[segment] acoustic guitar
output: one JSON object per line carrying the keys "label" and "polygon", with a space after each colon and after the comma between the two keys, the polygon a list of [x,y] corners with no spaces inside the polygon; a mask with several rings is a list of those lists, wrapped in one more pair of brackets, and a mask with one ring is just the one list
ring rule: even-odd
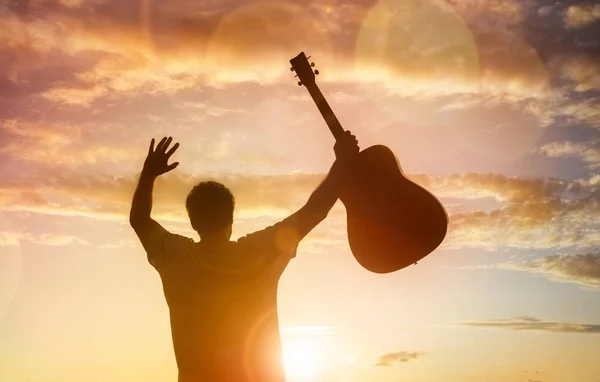
{"label": "acoustic guitar", "polygon": [[[416,263],[436,249],[442,242],[446,236],[448,224],[448,216],[441,202],[429,192],[406,177],[394,153],[385,145],[375,145],[361,151],[355,161],[355,168],[342,188],[339,198],[345,206],[347,214],[347,230],[350,248],[356,260],[366,269],[375,273],[390,273]],[[315,82],[315,75],[319,74],[318,70],[313,71],[314,63],[310,63],[303,51],[299,55],[290,60],[292,66],[290,70],[295,72],[299,80],[298,85],[305,85],[333,135],[337,140],[344,134],[344,130]]]}

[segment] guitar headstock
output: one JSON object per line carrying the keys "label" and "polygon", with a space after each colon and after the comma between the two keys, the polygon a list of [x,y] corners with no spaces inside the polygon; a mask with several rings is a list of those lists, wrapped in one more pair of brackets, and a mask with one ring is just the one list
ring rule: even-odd
{"label": "guitar headstock", "polygon": [[292,67],[289,69],[296,72],[296,77],[300,80],[298,83],[299,86],[303,85],[309,87],[307,86],[315,85],[315,75],[319,74],[318,70],[313,71],[313,67],[315,66],[314,62],[309,62],[308,60],[310,56],[307,57],[304,52],[302,52],[290,60]]}

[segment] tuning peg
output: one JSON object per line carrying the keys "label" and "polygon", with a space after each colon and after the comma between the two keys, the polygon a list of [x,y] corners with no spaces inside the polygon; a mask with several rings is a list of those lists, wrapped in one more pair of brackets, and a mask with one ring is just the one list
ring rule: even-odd
{"label": "tuning peg", "polygon": [[299,75],[295,75],[294,78],[297,78],[298,76]]}
{"label": "tuning peg", "polygon": [[298,81],[298,86],[302,86],[303,85],[301,81]]}
{"label": "tuning peg", "polygon": [[315,75],[319,75],[319,70],[315,70],[314,73]]}
{"label": "tuning peg", "polygon": [[292,67],[290,67],[290,71],[294,72],[294,68]]}
{"label": "tuning peg", "polygon": [[316,66],[315,65],[314,61],[313,63],[312,61],[310,65],[312,66],[310,67],[312,67]]}
{"label": "tuning peg", "polygon": [[311,57],[312,56],[308,56],[307,59],[310,59]]}

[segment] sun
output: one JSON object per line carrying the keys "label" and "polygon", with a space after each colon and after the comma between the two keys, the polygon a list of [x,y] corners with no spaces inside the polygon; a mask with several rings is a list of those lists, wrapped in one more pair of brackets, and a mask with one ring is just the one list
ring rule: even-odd
{"label": "sun", "polygon": [[315,377],[318,371],[318,360],[316,347],[307,342],[295,342],[286,345],[283,350],[284,363],[287,377],[295,381],[306,381]]}

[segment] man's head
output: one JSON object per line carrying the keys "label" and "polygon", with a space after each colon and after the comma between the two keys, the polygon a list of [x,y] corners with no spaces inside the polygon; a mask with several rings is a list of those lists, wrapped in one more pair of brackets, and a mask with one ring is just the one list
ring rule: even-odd
{"label": "man's head", "polygon": [[226,234],[229,239],[233,222],[233,214],[235,203],[235,199],[231,192],[222,184],[212,181],[206,181],[200,183],[193,188],[188,195],[186,201],[186,207],[192,226],[199,234],[201,238],[214,234]]}

